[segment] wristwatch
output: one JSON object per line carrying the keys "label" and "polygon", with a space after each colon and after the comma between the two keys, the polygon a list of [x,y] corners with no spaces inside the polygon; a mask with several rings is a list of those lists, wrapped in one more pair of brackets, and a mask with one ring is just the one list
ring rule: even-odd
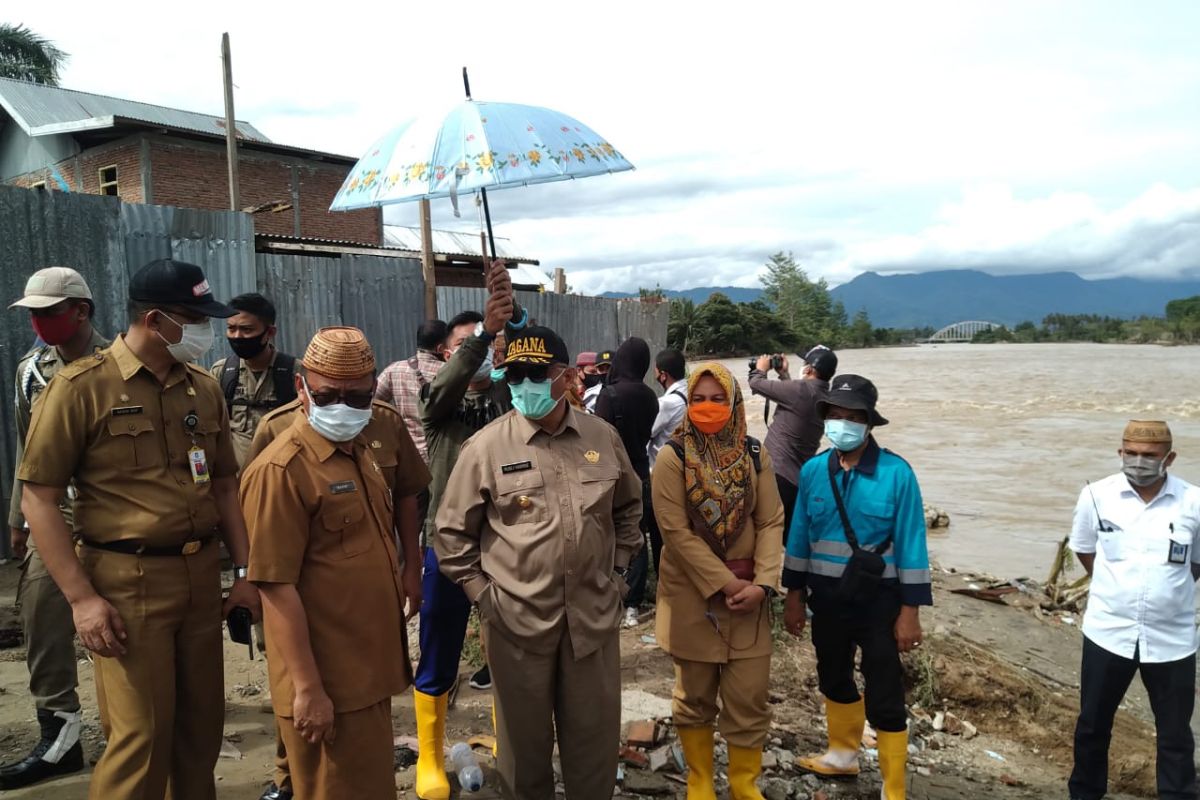
{"label": "wristwatch", "polygon": [[248,575],[248,567],[243,565],[234,565],[233,570],[235,580],[242,579],[246,579]]}
{"label": "wristwatch", "polygon": [[491,343],[496,338],[496,334],[493,334],[485,330],[483,322],[478,322],[474,332],[475,336],[483,340],[487,343]]}
{"label": "wristwatch", "polygon": [[619,578],[624,579],[627,577],[629,571],[629,567],[614,567],[613,571]]}

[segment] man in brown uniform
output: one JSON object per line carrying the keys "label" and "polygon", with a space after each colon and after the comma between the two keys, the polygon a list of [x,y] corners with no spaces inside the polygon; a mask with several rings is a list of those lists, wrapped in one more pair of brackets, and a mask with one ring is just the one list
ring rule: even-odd
{"label": "man in brown uniform", "polygon": [[434,545],[443,575],[461,585],[470,600],[478,604],[494,687],[499,772],[505,796],[522,800],[551,800],[556,796],[552,756],[556,731],[565,787],[569,800],[610,800],[615,786],[620,719],[620,668],[618,631],[626,569],[643,541],[639,528],[642,490],[617,432],[608,424],[571,407],[564,398],[574,378],[566,346],[552,330],[535,326],[510,335],[504,364],[515,411],[498,419],[465,442],[437,513]]}
{"label": "man in brown uniform", "polygon": [[[419,497],[429,480],[422,458],[400,413],[386,401],[374,400],[371,409],[371,418],[362,432],[382,470],[385,481],[391,489],[395,508],[395,529],[399,539],[402,558],[402,584],[406,601],[406,619],[415,615],[421,607],[422,597]],[[256,430],[245,460],[247,466],[270,444],[290,429],[298,418],[304,419],[304,406],[299,398],[272,411],[263,417]],[[276,771],[273,781],[260,796],[260,800],[291,800],[293,793],[285,745],[277,727]]]}
{"label": "man in brown uniform", "polygon": [[[238,605],[259,614],[258,592],[244,579],[249,548],[237,495],[236,467],[225,406],[216,381],[192,361],[212,345],[211,317],[229,316],[230,310],[214,300],[199,266],[161,259],[146,265],[130,279],[130,328],[109,349],[69,364],[51,381],[35,408],[18,477],[25,483],[22,507],[46,566],[68,601],[81,642],[98,656],[93,664],[107,749],[95,769],[89,791],[92,799],[164,797],[169,782],[174,800],[214,800],[213,771],[220,747],[224,706],[221,618]],[[76,490],[74,529],[82,537],[78,558],[58,503],[71,482]],[[236,581],[222,608],[218,533],[234,561]]]}
{"label": "man in brown uniform", "polygon": [[[22,492],[20,480],[14,480],[9,519],[13,555],[22,561],[17,597],[25,639],[30,691],[35,704],[42,738],[24,759],[0,767],[0,790],[20,788],[54,776],[83,770],[84,758],[79,739],[81,719],[73,624],[70,606],[50,576],[36,548],[28,540],[28,528],[20,511]],[[20,463],[34,403],[53,376],[68,363],[108,347],[110,342],[93,328],[94,303],[87,283],[77,271],[64,267],[50,267],[35,272],[27,282],[23,297],[9,306],[29,308],[33,329],[44,344],[31,350],[17,365],[15,404],[17,439],[16,463]],[[70,525],[70,502],[62,507]]]}
{"label": "man in brown uniform", "polygon": [[[404,633],[403,592],[394,533],[393,495],[371,443],[362,433],[371,419],[375,377],[374,355],[359,329],[325,328],[312,339],[302,363],[306,374],[297,387],[306,412],[257,456],[243,474],[242,503],[251,514],[250,578],[261,587],[264,601],[272,700],[287,753],[294,793],[306,800],[395,798],[390,697],[408,688],[411,678]],[[407,466],[415,480],[407,495],[429,480],[419,459]]]}

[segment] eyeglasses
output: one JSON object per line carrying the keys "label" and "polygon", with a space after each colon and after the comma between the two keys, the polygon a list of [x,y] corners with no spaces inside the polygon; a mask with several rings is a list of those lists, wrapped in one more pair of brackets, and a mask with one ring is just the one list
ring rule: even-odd
{"label": "eyeglasses", "polygon": [[374,397],[374,390],[346,392],[341,392],[330,390],[311,391],[305,378],[304,385],[313,403],[320,407],[325,407],[339,402],[356,409],[366,409],[370,407]]}
{"label": "eyeglasses", "polygon": [[[504,367],[506,379],[509,384],[517,384],[528,380],[534,383],[544,383],[549,376],[549,370],[556,365],[546,364],[534,364],[522,362],[511,362]],[[557,379],[558,375],[553,378]]]}

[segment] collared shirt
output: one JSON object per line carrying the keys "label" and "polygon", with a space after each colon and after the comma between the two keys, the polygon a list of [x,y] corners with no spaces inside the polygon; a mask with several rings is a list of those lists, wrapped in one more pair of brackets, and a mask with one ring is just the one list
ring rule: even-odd
{"label": "collared shirt", "polygon": [[[255,458],[242,475],[240,493],[250,540],[249,580],[261,584],[293,584],[304,607],[312,651],[324,689],[338,714],[363,709],[407,689],[411,675],[404,632],[402,577],[393,532],[393,498],[370,444],[362,433],[352,441],[350,454],[317,433],[302,415],[294,417],[292,426]],[[286,660],[278,650],[277,621],[270,612],[265,618],[272,703],[280,716],[291,716],[295,690]]]}
{"label": "collared shirt", "polygon": [[[15,414],[17,438],[14,463],[20,465],[23,456],[24,444],[30,424],[33,405],[49,382],[67,363],[56,346],[43,345],[33,349],[18,362],[16,373]],[[22,483],[14,474],[8,524],[12,528],[22,528],[26,523],[20,508],[22,497]],[[109,347],[110,341],[93,328],[93,332],[85,351],[91,354]],[[72,521],[69,497],[64,497],[61,507],[69,525]]]}
{"label": "collared shirt", "polygon": [[879,447],[872,436],[857,465],[848,472],[842,469],[835,449],[808,460],[801,470],[798,496],[787,541],[783,582],[788,589],[831,589],[837,584],[852,553],[830,484],[831,474],[837,485],[860,548],[873,549],[892,539],[882,555],[885,563],[884,584],[898,585],[902,604],[913,606],[932,604],[931,580],[922,497],[914,471],[901,457]]}
{"label": "collared shirt", "polygon": [[[225,403],[216,380],[196,364],[172,364],[164,384],[134,355],[121,335],[109,349],[78,360],[63,368],[47,387],[35,408],[18,477],[24,482],[64,488],[73,480],[76,490],[74,529],[87,538],[103,542],[136,540],[152,546],[168,546],[217,535],[220,518],[211,483],[194,482],[189,462],[189,449],[202,448],[211,478],[235,477],[237,472]],[[197,423],[189,433],[188,421]]]}
{"label": "collared shirt", "polygon": [[596,404],[604,385],[602,382],[585,389],[583,396],[583,402],[585,410],[590,414],[594,414]]}
{"label": "collared shirt", "polygon": [[[260,372],[255,372],[243,358],[240,363],[234,391],[234,403],[229,410],[230,424],[236,456],[240,467],[245,467],[249,460],[249,451],[257,426],[265,415],[277,404],[278,394],[275,384],[274,364],[280,352],[275,351],[268,366]],[[221,359],[214,363],[210,371],[214,378],[220,382],[222,373],[227,363],[227,359]]]}
{"label": "collared shirt", "polygon": [[1082,631],[1096,645],[1120,656],[1149,663],[1178,661],[1196,652],[1195,585],[1190,565],[1200,562],[1200,489],[1170,474],[1159,493],[1150,503],[1145,503],[1120,472],[1083,488],[1075,509],[1069,547],[1077,553],[1095,553],[1092,581]]}
{"label": "collared shirt", "polygon": [[565,624],[577,659],[601,648],[617,627],[621,616],[621,594],[614,568],[626,568],[643,542],[640,530],[642,488],[616,431],[605,422],[568,406],[562,425],[552,433],[511,411],[465,442],[437,513],[434,545],[442,573],[463,588],[487,622],[525,650],[550,653],[557,644],[559,626]]}
{"label": "collared shirt", "polygon": [[667,442],[675,430],[682,421],[687,410],[687,381],[681,379],[672,384],[659,399],[659,412],[652,426],[651,437],[647,449],[651,470],[653,468],[658,453]]}
{"label": "collared shirt", "polygon": [[763,444],[775,462],[777,475],[797,486],[802,465],[818,451],[823,433],[823,424],[815,404],[826,395],[829,385],[828,381],[809,379],[793,380],[785,377],[779,380],[769,380],[765,373],[754,369],[748,378],[751,391],[773,401],[776,407]]}
{"label": "collared shirt", "polygon": [[376,399],[392,404],[401,415],[422,458],[428,462],[428,449],[420,411],[420,400],[423,387],[433,382],[434,378],[445,362],[434,354],[424,350],[418,350],[415,359],[417,369],[413,369],[413,359],[397,361],[388,366],[378,378],[376,393]]}

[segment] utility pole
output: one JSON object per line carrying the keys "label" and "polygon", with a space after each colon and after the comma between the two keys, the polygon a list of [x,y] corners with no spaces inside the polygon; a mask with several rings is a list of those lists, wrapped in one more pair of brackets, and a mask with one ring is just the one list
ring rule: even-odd
{"label": "utility pole", "polygon": [[232,73],[231,54],[229,34],[225,32],[222,37],[223,80],[224,85],[226,137],[230,204],[231,211],[240,211],[236,122],[235,118]]}
{"label": "utility pole", "polygon": [[425,291],[425,319],[430,320],[438,318],[437,307],[437,292],[436,277],[432,239],[431,214],[430,202],[428,198],[419,200],[421,239],[421,260]]}

